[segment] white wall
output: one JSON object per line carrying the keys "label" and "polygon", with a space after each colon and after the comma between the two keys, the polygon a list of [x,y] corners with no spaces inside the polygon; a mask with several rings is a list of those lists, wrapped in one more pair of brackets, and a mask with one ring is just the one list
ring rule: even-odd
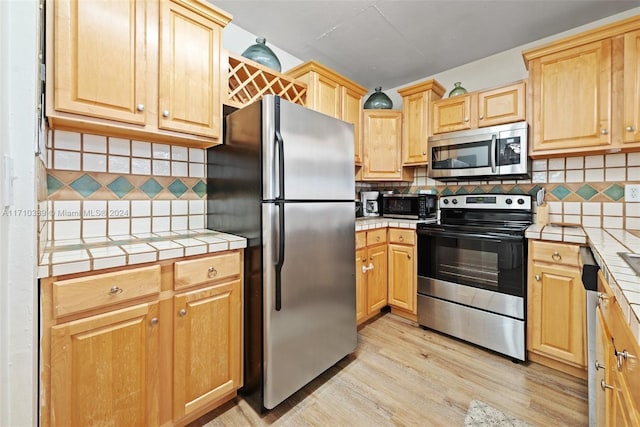
{"label": "white wall", "polygon": [[[4,206],[0,207],[0,425],[13,427],[37,425],[37,392],[38,316],[36,267],[36,217],[11,210],[16,216],[9,216]],[[14,160],[14,199],[11,209],[35,209],[35,159],[34,155],[36,110],[36,54],[38,3],[34,0],[0,1],[0,161],[6,154]]]}

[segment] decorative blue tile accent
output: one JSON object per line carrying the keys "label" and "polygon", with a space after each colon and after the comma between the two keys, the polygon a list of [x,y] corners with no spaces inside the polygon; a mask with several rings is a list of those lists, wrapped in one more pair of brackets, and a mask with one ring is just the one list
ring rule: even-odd
{"label": "decorative blue tile accent", "polygon": [[538,185],[533,186],[528,192],[528,194],[534,197],[535,197],[540,189],[542,189],[542,187]]}
{"label": "decorative blue tile accent", "polygon": [[585,200],[589,200],[597,194],[598,194],[598,191],[591,186],[587,184],[586,184],[576,191],[576,195],[577,194]]}
{"label": "decorative blue tile accent", "polygon": [[65,185],[51,175],[47,173],[47,187],[48,195],[50,195],[58,190],[64,186]]}
{"label": "decorative blue tile accent", "polygon": [[140,186],[140,188],[149,198],[153,199],[163,188],[154,178],[151,178],[148,180]]}
{"label": "decorative blue tile accent", "polygon": [[188,188],[180,179],[176,179],[167,187],[168,189],[176,198],[180,198],[188,189]]}
{"label": "decorative blue tile accent", "polygon": [[84,197],[86,198],[90,196],[94,193],[101,188],[101,184],[87,174],[83,174],[81,177],[72,182],[69,186]]}
{"label": "decorative blue tile accent", "polygon": [[205,196],[207,192],[207,187],[204,181],[200,180],[197,184],[192,187],[192,190],[201,198]]}
{"label": "decorative blue tile accent", "polygon": [[116,179],[107,185],[108,188],[121,199],[135,187],[124,177],[121,176]]}
{"label": "decorative blue tile accent", "polygon": [[489,193],[494,194],[500,194],[504,193],[504,191],[501,185],[496,185],[490,189],[489,192]]}
{"label": "decorative blue tile accent", "polygon": [[526,192],[522,190],[519,186],[514,186],[506,192],[509,194],[526,194]]}
{"label": "decorative blue tile accent", "polygon": [[610,198],[615,201],[618,201],[624,197],[624,187],[621,186],[617,184],[615,184],[611,186],[604,190],[604,194],[608,196]]}
{"label": "decorative blue tile accent", "polygon": [[441,195],[444,196],[454,195],[454,192],[448,187],[446,187],[442,190]]}
{"label": "decorative blue tile accent", "polygon": [[571,194],[571,191],[562,185],[559,185],[552,190],[551,189],[551,193],[560,200],[564,199],[566,197],[570,194]]}
{"label": "decorative blue tile accent", "polygon": [[469,193],[465,188],[461,186],[456,192],[457,195],[465,195]]}
{"label": "decorative blue tile accent", "polygon": [[483,187],[477,186],[471,192],[471,194],[483,194],[485,191],[481,188]]}

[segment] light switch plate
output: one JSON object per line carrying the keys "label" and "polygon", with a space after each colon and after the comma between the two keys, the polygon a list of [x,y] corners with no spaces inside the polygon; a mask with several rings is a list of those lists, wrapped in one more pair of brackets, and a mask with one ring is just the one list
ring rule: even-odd
{"label": "light switch plate", "polygon": [[640,202],[640,184],[625,184],[624,191],[625,189],[625,202]]}

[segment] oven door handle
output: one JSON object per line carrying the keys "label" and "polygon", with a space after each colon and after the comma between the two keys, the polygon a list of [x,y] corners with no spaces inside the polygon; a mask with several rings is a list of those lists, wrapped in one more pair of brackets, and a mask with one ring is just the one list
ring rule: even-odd
{"label": "oven door handle", "polygon": [[451,238],[457,239],[464,238],[479,240],[490,240],[499,242],[502,241],[521,241],[525,238],[521,235],[497,235],[489,233],[472,233],[453,231],[446,231],[443,229],[421,229],[416,231],[419,236],[427,236]]}

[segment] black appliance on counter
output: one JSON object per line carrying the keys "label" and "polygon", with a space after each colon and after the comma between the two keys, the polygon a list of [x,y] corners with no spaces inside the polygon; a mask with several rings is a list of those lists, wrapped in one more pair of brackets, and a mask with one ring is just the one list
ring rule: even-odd
{"label": "black appliance on counter", "polygon": [[409,194],[381,193],[378,202],[380,213],[383,217],[410,219],[435,219],[437,214],[437,195],[433,194]]}
{"label": "black appliance on counter", "polygon": [[522,361],[526,360],[525,341],[525,325],[527,278],[527,244],[524,231],[532,222],[532,204],[531,195],[491,194],[480,195],[440,196],[440,221],[436,223],[417,224],[418,284],[418,297],[417,315],[419,324],[492,350]]}

